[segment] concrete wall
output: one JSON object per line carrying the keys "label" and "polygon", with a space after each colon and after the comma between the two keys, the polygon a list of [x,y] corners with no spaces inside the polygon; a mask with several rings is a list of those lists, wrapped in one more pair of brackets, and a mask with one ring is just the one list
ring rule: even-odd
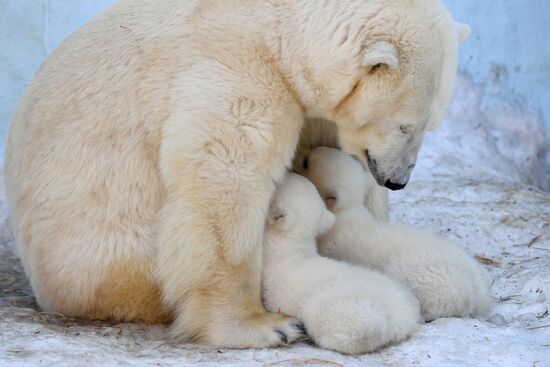
{"label": "concrete wall", "polygon": [[518,176],[525,182],[550,191],[550,39],[549,34],[550,4],[549,0],[502,0],[498,1],[460,0],[443,0],[456,20],[471,25],[472,35],[461,48],[459,66],[462,74],[457,84],[459,91],[458,96],[465,96],[464,90],[469,91],[466,98],[456,98],[448,119],[470,118],[475,120],[472,126],[480,126],[493,153],[497,167]]}
{"label": "concrete wall", "polygon": [[499,0],[498,2],[473,0],[444,0],[454,17],[462,22],[469,24],[473,31],[472,36],[462,47],[460,57],[460,68],[468,73],[476,83],[487,84],[487,102],[494,102],[494,98],[506,98],[535,110],[540,113],[546,122],[550,122],[550,39],[549,34],[550,4],[549,0]]}
{"label": "concrete wall", "polygon": [[[467,83],[466,87],[474,90],[478,98],[465,108],[470,108],[469,115],[479,115],[486,124],[488,138],[495,147],[495,154],[500,154],[505,161],[516,167],[527,182],[550,189],[550,169],[549,138],[546,132],[550,130],[550,39],[548,35],[550,14],[550,0],[502,0],[498,1],[460,0],[443,0],[457,20],[472,25],[473,35],[463,46],[460,57],[461,80]],[[113,0],[0,0],[0,140],[2,145],[10,116],[21,92],[43,59],[71,32]]]}

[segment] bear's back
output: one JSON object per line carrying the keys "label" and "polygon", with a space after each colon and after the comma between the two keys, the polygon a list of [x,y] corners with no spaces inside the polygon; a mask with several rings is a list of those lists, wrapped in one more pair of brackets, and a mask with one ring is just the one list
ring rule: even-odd
{"label": "bear's back", "polygon": [[[169,83],[177,67],[170,52],[178,52],[175,40],[184,29],[172,26],[199,2],[163,0],[142,2],[120,1],[69,37],[42,65],[22,97],[12,119],[5,155],[5,186],[18,248],[39,302],[44,308],[72,315],[104,318],[115,312],[123,319],[157,320],[138,307],[150,305],[152,315],[159,315],[163,321],[158,290],[151,280],[151,263],[156,222],[163,197],[162,186],[157,168],[162,125],[170,113]],[[135,310],[123,310],[130,303],[107,299],[112,289],[111,270],[120,273],[121,265],[132,264],[122,276],[116,273],[117,294],[133,293]],[[121,304],[118,311],[106,311],[96,304],[92,311],[88,306],[95,298],[104,300],[106,310]]]}

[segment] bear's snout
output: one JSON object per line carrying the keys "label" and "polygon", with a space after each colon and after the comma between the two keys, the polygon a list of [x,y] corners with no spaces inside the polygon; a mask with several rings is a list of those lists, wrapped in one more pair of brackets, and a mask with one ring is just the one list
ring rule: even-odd
{"label": "bear's snout", "polygon": [[396,191],[404,189],[406,187],[407,183],[403,184],[394,183],[389,180],[387,180],[384,186],[389,189],[393,191]]}
{"label": "bear's snout", "polygon": [[[384,169],[386,165],[382,164],[376,159],[371,156],[368,151],[365,152],[368,166],[371,173],[378,185],[385,187],[393,191],[401,190],[405,188],[408,182],[416,163],[415,161],[406,160],[402,165],[402,168],[396,167],[392,167],[389,169]],[[390,174],[385,173],[390,171]]]}

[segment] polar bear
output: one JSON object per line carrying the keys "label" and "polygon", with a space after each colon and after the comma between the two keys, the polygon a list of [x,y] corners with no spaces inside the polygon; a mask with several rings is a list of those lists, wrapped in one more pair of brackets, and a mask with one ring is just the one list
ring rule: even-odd
{"label": "polar bear", "polygon": [[[322,146],[335,148],[339,148],[337,128],[335,124],[329,121],[321,119],[308,119],[301,132],[300,140],[297,151],[294,158],[293,166],[298,168],[306,162],[304,158],[309,152],[312,149]],[[389,221],[389,198],[388,189],[376,184],[373,176],[367,168],[366,174],[367,182],[366,195],[364,199],[364,204],[378,221]]]}
{"label": "polar bear", "polygon": [[374,268],[393,277],[413,291],[420,301],[423,319],[429,321],[443,317],[479,316],[488,312],[492,303],[490,292],[490,280],[486,270],[463,250],[443,238],[403,225],[381,222],[375,219],[363,205],[360,198],[364,197],[367,177],[359,161],[339,150],[320,146],[307,155],[307,170],[302,167],[297,171],[313,182],[321,194],[330,210],[336,214],[336,223],[333,228],[322,236],[318,241],[319,250],[322,255],[349,262]]}
{"label": "polar bear", "polygon": [[316,238],[325,233],[334,225],[335,217],[326,207],[315,187],[304,177],[290,173],[277,189],[268,215],[267,226],[264,236],[263,273],[262,286],[265,306],[270,311],[294,315],[304,322],[309,335],[315,343],[324,348],[348,354],[361,354],[373,351],[387,344],[402,341],[417,329],[420,319],[420,309],[418,301],[413,294],[395,281],[384,275],[366,268],[319,256],[317,250]]}
{"label": "polar bear", "polygon": [[342,0],[338,1],[292,0],[255,1],[251,0],[169,0],[147,1],[120,0],[67,39],[41,67],[23,95],[12,120],[5,156],[6,190],[20,255],[39,303],[44,309],[72,316],[129,321],[172,322],[172,334],[182,339],[214,346],[243,348],[276,346],[297,337],[296,319],[264,311],[260,287],[262,239],[270,199],[292,162],[305,119],[322,119],[334,122],[338,130],[338,145],[369,163],[377,183],[396,190],[406,183],[425,131],[436,127],[448,103],[456,70],[458,43],[468,35],[468,28],[455,22],[439,0]]}

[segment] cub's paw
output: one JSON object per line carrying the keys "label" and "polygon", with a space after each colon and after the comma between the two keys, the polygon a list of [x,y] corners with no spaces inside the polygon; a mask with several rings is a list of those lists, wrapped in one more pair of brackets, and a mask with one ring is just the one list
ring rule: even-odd
{"label": "cub's paw", "polygon": [[410,288],[420,301],[422,315],[425,321],[432,321],[439,318],[450,317],[475,317],[483,315],[490,310],[492,303],[490,291],[490,279],[487,271],[477,262],[463,251],[454,248],[447,253],[433,254],[429,257],[429,261],[424,260],[410,267],[409,271],[402,275],[402,279]]}
{"label": "cub's paw", "polygon": [[323,348],[346,354],[361,354],[375,351],[389,342],[389,326],[385,311],[373,303],[360,299],[348,299],[336,299],[323,305],[315,312],[307,312],[308,316],[305,320],[310,337],[315,344]]}
{"label": "cub's paw", "polygon": [[491,289],[492,281],[488,271],[476,260],[468,256],[468,261],[465,261],[464,267],[469,269],[469,274],[472,286],[474,289],[474,295],[471,304],[473,305],[473,309],[469,316],[475,317],[487,315],[493,306],[493,299],[491,295]]}
{"label": "cub's paw", "polygon": [[315,344],[323,348],[346,354],[362,354],[375,351],[386,345],[398,342],[407,338],[417,329],[419,318],[418,304],[416,300],[409,304],[402,304],[402,312],[392,312],[395,310],[386,308],[384,302],[377,302],[376,298],[359,294],[347,294],[337,298],[329,299],[317,304],[310,303],[304,310],[304,320],[310,337]]}

